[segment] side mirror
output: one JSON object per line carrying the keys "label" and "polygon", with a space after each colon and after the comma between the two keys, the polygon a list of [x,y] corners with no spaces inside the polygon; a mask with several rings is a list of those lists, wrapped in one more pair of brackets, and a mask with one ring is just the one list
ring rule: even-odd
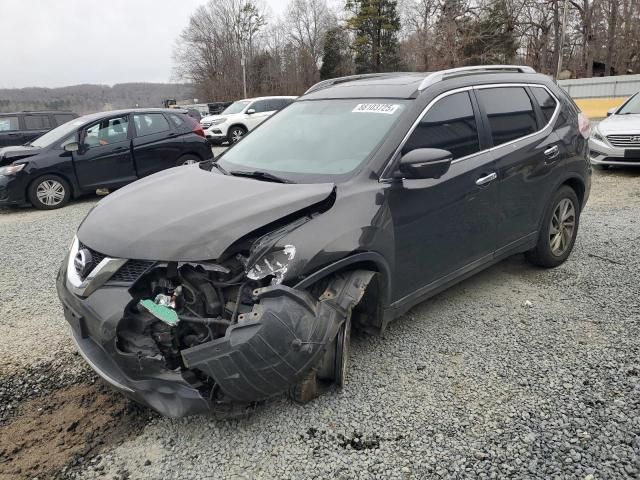
{"label": "side mirror", "polygon": [[77,142],[71,142],[64,145],[64,150],[68,152],[75,152],[79,151],[79,143]]}
{"label": "side mirror", "polygon": [[609,109],[607,112],[607,116],[611,116],[612,115],[617,111],[618,107],[616,107]]}
{"label": "side mirror", "polygon": [[407,153],[400,159],[399,170],[395,177],[411,179],[427,179],[432,178],[437,179],[443,176],[449,170],[453,157],[452,153],[446,150],[431,148],[418,148]]}
{"label": "side mirror", "polygon": [[247,112],[245,113],[250,115],[255,113],[256,112],[254,108],[251,108],[246,111]]}

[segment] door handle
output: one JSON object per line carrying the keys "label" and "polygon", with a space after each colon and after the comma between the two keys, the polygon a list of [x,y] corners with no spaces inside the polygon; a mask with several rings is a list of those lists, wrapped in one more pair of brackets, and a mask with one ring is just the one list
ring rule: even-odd
{"label": "door handle", "polygon": [[494,172],[492,173],[487,175],[479,178],[476,180],[476,185],[480,186],[485,185],[489,183],[497,178],[497,174]]}
{"label": "door handle", "polygon": [[553,146],[548,148],[543,152],[547,159],[552,159],[556,158],[559,154],[559,147],[556,145]]}

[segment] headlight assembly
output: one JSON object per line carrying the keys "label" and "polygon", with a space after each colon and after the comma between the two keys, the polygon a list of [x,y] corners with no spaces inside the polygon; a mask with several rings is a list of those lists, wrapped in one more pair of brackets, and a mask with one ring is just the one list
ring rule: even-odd
{"label": "headlight assembly", "polygon": [[212,120],[210,125],[212,126],[219,125],[227,121],[223,118],[221,119],[216,119]]}
{"label": "headlight assembly", "polygon": [[598,127],[594,127],[592,131],[591,136],[594,140],[604,143],[606,142],[604,138],[600,133],[597,128]]}
{"label": "headlight assembly", "polygon": [[12,175],[20,171],[24,168],[26,164],[24,162],[23,164],[7,165],[9,166],[0,167],[0,175],[2,175],[7,176]]}
{"label": "headlight assembly", "polygon": [[296,248],[292,245],[285,245],[282,249],[272,250],[257,260],[247,271],[247,277],[252,280],[260,280],[272,275],[274,278],[272,283],[277,284],[281,283],[288,269],[291,262],[294,258],[296,253]]}

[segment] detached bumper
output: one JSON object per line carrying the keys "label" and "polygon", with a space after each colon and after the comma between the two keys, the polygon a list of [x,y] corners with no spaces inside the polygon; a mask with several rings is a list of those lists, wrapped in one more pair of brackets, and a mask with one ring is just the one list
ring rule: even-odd
{"label": "detached bumper", "polygon": [[[116,328],[132,298],[126,287],[104,286],[85,298],[81,298],[72,293],[67,286],[65,262],[57,278],[58,294],[64,307],[65,317],[71,326],[72,337],[80,353],[94,370],[112,386],[134,400],[170,417],[230,411],[229,405],[248,405],[284,393],[319,362],[325,351],[325,346],[332,342],[350,310],[360,299],[372,274],[368,272],[355,272],[340,283],[331,298],[316,301],[308,293],[283,286],[267,287],[257,294],[258,300],[252,312],[241,316],[238,323],[228,328],[225,336],[181,351],[185,368],[167,369],[162,358],[151,358],[121,351],[117,344]],[[212,402],[211,390],[199,382],[190,383],[187,379],[195,378],[194,371],[201,372],[211,379],[223,395]]]}

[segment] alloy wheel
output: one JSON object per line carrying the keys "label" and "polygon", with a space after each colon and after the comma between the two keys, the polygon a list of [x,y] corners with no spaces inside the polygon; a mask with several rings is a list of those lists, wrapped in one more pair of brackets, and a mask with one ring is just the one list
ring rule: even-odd
{"label": "alloy wheel", "polygon": [[551,219],[549,234],[549,243],[552,254],[556,256],[562,256],[569,247],[575,231],[576,213],[574,204],[570,199],[564,198],[558,204],[555,209]]}
{"label": "alloy wheel", "polygon": [[187,159],[181,164],[184,165],[190,165],[198,163],[198,161],[194,159]]}
{"label": "alloy wheel", "polygon": [[243,137],[244,133],[245,132],[241,129],[237,128],[231,132],[231,139],[232,143],[236,143],[237,142]]}
{"label": "alloy wheel", "polygon": [[59,204],[64,200],[66,192],[65,191],[65,187],[59,182],[55,180],[45,180],[38,185],[36,191],[36,196],[41,203],[48,206],[55,206]]}

